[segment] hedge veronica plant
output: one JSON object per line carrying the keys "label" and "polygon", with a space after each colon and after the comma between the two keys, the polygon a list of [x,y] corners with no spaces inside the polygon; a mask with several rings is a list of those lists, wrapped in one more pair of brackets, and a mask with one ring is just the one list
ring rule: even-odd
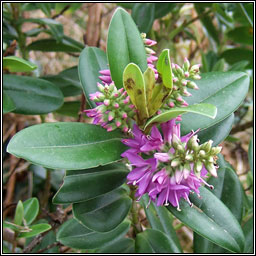
{"label": "hedge veronica plant", "polygon": [[[78,68],[80,81],[90,108],[83,112],[93,120],[89,123],[64,122],[35,125],[21,131],[13,137],[8,146],[8,152],[36,164],[53,169],[66,169],[64,182],[53,199],[54,204],[73,204],[73,216],[58,229],[57,239],[61,244],[77,249],[92,249],[92,252],[127,253],[181,253],[182,249],[173,226],[173,215],[194,231],[194,250],[199,251],[209,247],[213,251],[242,253],[245,249],[245,237],[240,225],[242,212],[241,199],[242,189],[237,176],[223,158],[218,144],[224,140],[229,133],[233,120],[233,113],[243,101],[248,91],[249,81],[247,74],[240,72],[213,72],[200,74],[200,64],[192,65],[186,57],[182,66],[170,62],[172,53],[167,48],[157,57],[152,48],[157,42],[148,39],[144,33],[140,34],[130,15],[120,7],[113,15],[109,28],[106,53],[96,47],[86,47],[80,55]],[[230,181],[233,185],[229,201],[221,201],[223,186]],[[142,223],[138,220],[139,205],[144,208],[149,225],[142,228]]]}

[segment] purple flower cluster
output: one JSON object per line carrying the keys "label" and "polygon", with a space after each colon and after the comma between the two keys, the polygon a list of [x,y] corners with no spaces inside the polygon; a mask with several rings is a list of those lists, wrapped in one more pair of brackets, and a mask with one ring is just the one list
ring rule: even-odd
{"label": "purple flower cluster", "polygon": [[[181,142],[185,149],[186,149],[191,138],[195,137],[196,132],[191,132],[184,136],[180,136],[180,123],[176,124],[177,118],[161,124],[163,136],[155,125],[152,129],[151,134],[146,136],[135,124],[133,128],[133,138],[121,140],[122,142],[130,148],[121,155],[128,159],[132,167],[134,167],[127,177],[129,184],[137,185],[138,187],[136,194],[139,200],[144,194],[148,194],[151,200],[156,202],[157,206],[170,204],[180,210],[179,203],[180,198],[184,198],[190,205],[192,205],[189,199],[189,193],[193,191],[199,196],[199,188],[202,183],[212,188],[214,188],[203,180],[209,170],[203,165],[199,173],[195,169],[193,161],[192,161],[187,164],[182,163],[175,153],[179,153],[179,147],[176,145],[178,141]],[[215,173],[212,169],[210,173],[216,175],[216,168]]]}
{"label": "purple flower cluster", "polygon": [[130,126],[131,120],[135,114],[136,110],[133,104],[131,104],[130,98],[124,90],[125,88],[117,89],[114,84],[109,85],[105,84],[105,85],[98,84],[99,91],[90,95],[90,99],[96,103],[97,107],[92,109],[84,110],[88,117],[92,118],[95,125],[100,125],[108,131],[112,131],[117,128],[121,128],[124,133],[128,132]]}

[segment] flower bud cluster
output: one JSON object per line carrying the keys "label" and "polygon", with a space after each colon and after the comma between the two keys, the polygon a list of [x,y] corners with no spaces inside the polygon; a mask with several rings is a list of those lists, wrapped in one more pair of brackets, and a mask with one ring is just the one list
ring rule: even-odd
{"label": "flower bud cluster", "polygon": [[188,106],[188,103],[181,97],[188,97],[192,95],[192,94],[187,91],[187,88],[194,89],[199,89],[195,82],[194,82],[188,79],[192,79],[197,80],[201,79],[199,72],[200,64],[195,64],[197,65],[190,66],[190,63],[187,58],[184,58],[184,63],[182,67],[176,64],[172,64],[173,82],[173,90],[167,101],[166,105],[162,108],[166,109],[170,109],[168,108],[176,106],[177,107]]}
{"label": "flower bud cluster", "polygon": [[199,140],[196,135],[192,136],[187,143],[183,143],[175,134],[172,139],[171,146],[175,149],[175,153],[169,155],[170,161],[170,166],[176,170],[183,171],[186,177],[186,173],[190,173],[192,168],[194,173],[200,179],[201,172],[204,166],[212,176],[217,177],[217,173],[215,164],[216,156],[221,151],[221,147],[212,147],[213,140],[210,140],[199,146]]}
{"label": "flower bud cluster", "polygon": [[159,59],[155,56],[153,56],[157,53],[150,48],[148,48],[157,44],[157,42],[156,41],[146,38],[146,34],[145,33],[141,33],[141,37],[144,43],[145,48],[146,52],[147,58],[148,67],[152,68],[155,74],[155,78],[157,81],[158,75],[158,73],[153,63],[154,62],[158,60]]}
{"label": "flower bud cluster", "polygon": [[90,95],[90,99],[96,103],[97,107],[93,109],[85,110],[87,116],[93,118],[93,123],[101,126],[109,131],[113,131],[117,128],[122,128],[123,132],[127,132],[131,126],[132,119],[136,112],[135,105],[131,104],[130,97],[128,96],[126,91],[122,88],[118,90],[113,83],[109,85],[105,84],[104,86],[98,82],[99,91]]}

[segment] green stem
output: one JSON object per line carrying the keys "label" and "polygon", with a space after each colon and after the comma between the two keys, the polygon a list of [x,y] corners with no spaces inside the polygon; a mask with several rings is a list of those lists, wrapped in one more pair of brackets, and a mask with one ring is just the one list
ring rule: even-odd
{"label": "green stem", "polygon": [[23,59],[28,59],[28,52],[26,46],[26,37],[24,33],[22,32],[22,28],[21,24],[18,23],[18,21],[21,15],[20,4],[18,3],[12,3],[11,5],[12,9],[12,13],[13,17],[12,24],[13,26],[16,30],[18,35],[18,39],[17,39],[19,47],[20,52]]}
{"label": "green stem", "polygon": [[135,193],[136,189],[134,186],[131,186],[131,191],[130,195],[132,199],[131,218],[132,216],[132,226],[134,227],[134,231],[135,235],[138,233],[142,232],[142,228],[140,224],[138,213],[138,209],[135,197]]}
{"label": "green stem", "polygon": [[177,230],[184,226],[184,224],[182,223],[180,223],[175,226],[174,227],[175,230]]}

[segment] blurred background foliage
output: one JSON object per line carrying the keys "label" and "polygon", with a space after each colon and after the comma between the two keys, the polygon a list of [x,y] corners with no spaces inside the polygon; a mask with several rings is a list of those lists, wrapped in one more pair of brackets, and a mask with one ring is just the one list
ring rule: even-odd
{"label": "blurred background foliage", "polygon": [[[64,97],[64,104],[53,112],[41,115],[25,114],[21,111],[13,111],[10,105],[3,119],[3,154],[4,218],[12,220],[17,200],[25,200],[34,196],[39,198],[40,210],[37,220],[44,218],[53,223],[57,219],[65,219],[71,211],[70,207],[59,209],[51,203],[51,198],[56,192],[62,182],[64,171],[48,170],[39,166],[32,165],[22,159],[18,159],[6,153],[6,146],[13,135],[25,127],[42,122],[67,121],[87,121],[81,111],[87,107],[81,88],[77,72],[78,56],[85,46],[96,46],[106,51],[107,31],[111,17],[117,6],[125,8],[132,16],[140,31],[147,33],[147,37],[159,42],[153,49],[159,54],[164,48],[169,48],[172,61],[181,65],[185,56],[193,63],[202,63],[201,72],[222,71],[245,71],[250,77],[250,89],[245,101],[235,113],[235,121],[230,134],[222,144],[224,157],[232,164],[238,175],[249,198],[248,209],[252,209],[253,177],[248,160],[248,150],[252,156],[252,142],[253,128],[253,24],[254,20],[253,3],[246,3],[100,3],[3,3],[3,39],[2,52],[5,59],[3,63],[3,70],[4,74],[24,75],[47,80],[60,89]],[[192,252],[192,232],[182,225],[177,231],[185,252]],[[21,240],[14,246],[4,240],[5,251],[20,252],[26,248],[28,241]],[[43,245],[31,249],[32,252],[37,251],[56,241],[53,231],[45,239]],[[56,247],[58,245],[44,252],[69,252],[73,250],[66,247]],[[20,61],[13,66],[12,62],[13,55],[29,62]],[[12,104],[5,94],[4,104]]]}

